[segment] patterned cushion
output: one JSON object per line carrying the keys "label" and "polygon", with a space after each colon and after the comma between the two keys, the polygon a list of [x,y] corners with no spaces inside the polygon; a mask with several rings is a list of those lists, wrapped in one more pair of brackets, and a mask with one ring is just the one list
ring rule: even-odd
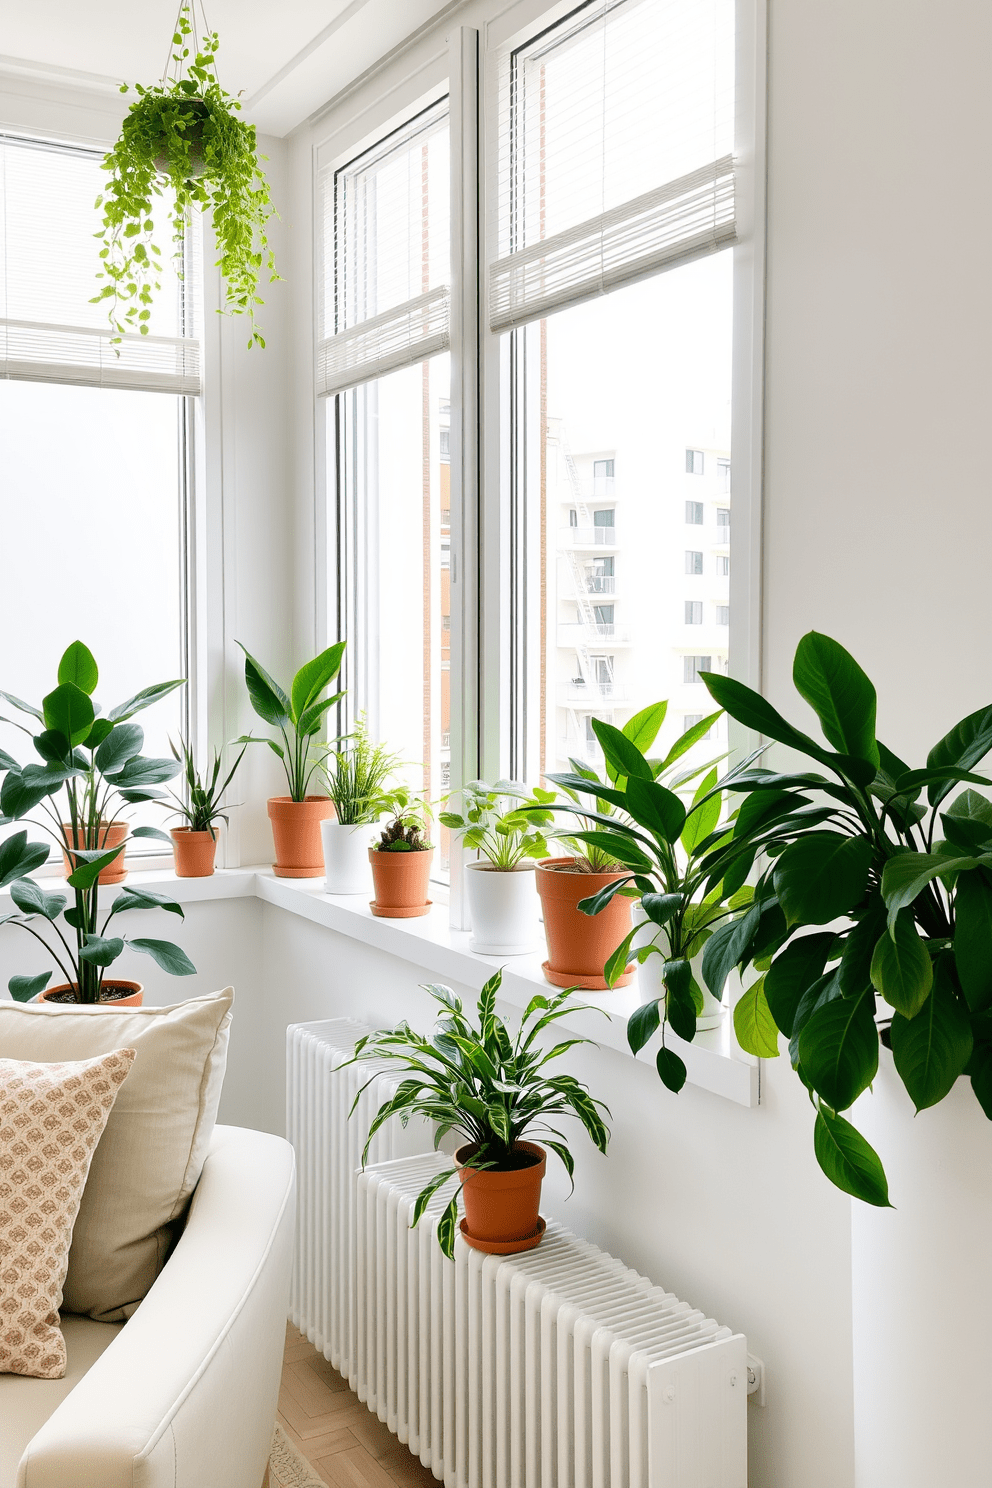
{"label": "patterned cushion", "polygon": [[44,1064],[0,1058],[0,1371],[52,1380],[63,1377],[66,1366],[66,1347],[58,1326],[71,1237],[91,1160],[119,1090],[131,1068],[136,1051],[125,1048],[85,1061]]}

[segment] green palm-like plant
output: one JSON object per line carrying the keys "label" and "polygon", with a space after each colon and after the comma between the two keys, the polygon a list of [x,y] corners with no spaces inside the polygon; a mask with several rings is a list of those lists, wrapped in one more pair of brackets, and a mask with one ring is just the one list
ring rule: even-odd
{"label": "green palm-like plant", "polygon": [[220,779],[221,755],[214,751],[211,766],[201,775],[196,767],[192,749],[188,741],[181,738],[178,747],[170,740],[172,754],[182,768],[184,796],[169,792],[176,804],[176,814],[185,820],[191,832],[209,832],[216,841],[216,834],[213,824],[216,820],[228,820],[221,803],[223,795],[236,774],[247,747],[247,741],[243,745],[232,767],[224,778]]}
{"label": "green palm-like plant", "polygon": [[327,711],[345,695],[342,691],[326,697],[322,695],[339,671],[345,646],[343,640],[330,647],[302,666],[294,677],[288,693],[274,680],[239,641],[246,657],[245,680],[251,703],[258,716],[281,732],[282,744],[271,739],[259,740],[251,735],[244,735],[234,742],[245,744],[264,742],[278,755],[285,770],[290,799],[295,802],[305,801],[311,778],[321,767],[330,750],[319,741]]}
{"label": "green palm-like plant", "polygon": [[[388,1060],[406,1073],[393,1097],[380,1107],[369,1130],[362,1162],[378,1129],[395,1114],[405,1123],[415,1113],[436,1124],[435,1148],[451,1130],[459,1133],[477,1149],[464,1165],[479,1170],[510,1166],[514,1146],[527,1133],[537,1136],[560,1158],[571,1180],[575,1165],[563,1134],[547,1120],[560,1115],[576,1116],[599,1151],[605,1153],[610,1134],[599,1112],[609,1110],[570,1074],[549,1074],[547,1067],[576,1045],[593,1042],[580,1036],[567,1039],[546,1050],[537,1040],[555,1022],[588,1008],[572,1000],[572,988],[547,998],[539,993],[528,1003],[514,1039],[494,1010],[502,972],[498,972],[484,985],[478,1003],[478,1022],[473,1024],[452,989],[435,983],[424,987],[445,1011],[430,1037],[418,1034],[403,1022],[396,1029],[368,1034],[356,1043],[354,1059]],[[457,1192],[439,1219],[438,1239],[445,1256],[453,1257],[458,1213]],[[435,1192],[458,1171],[454,1166],[433,1177],[417,1197],[412,1222],[416,1226]]]}

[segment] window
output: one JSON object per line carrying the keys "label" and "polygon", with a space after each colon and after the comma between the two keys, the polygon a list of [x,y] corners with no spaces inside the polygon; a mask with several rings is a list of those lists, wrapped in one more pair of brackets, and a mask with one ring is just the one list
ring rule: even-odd
{"label": "window", "polygon": [[439,432],[440,448],[440,457],[442,461],[450,461],[450,428],[441,428]]}
{"label": "window", "polygon": [[729,626],[730,620],[730,609],[728,605],[718,605],[716,607],[716,622],[718,626]]}
{"label": "window", "polygon": [[598,529],[613,529],[615,525],[615,510],[611,508],[609,509],[598,509],[593,512],[594,527]]}
{"label": "window", "polygon": [[608,478],[612,479],[614,475],[614,461],[611,459],[594,461],[593,469],[594,473],[594,478]]}
{"label": "window", "polygon": [[702,525],[704,521],[704,511],[703,502],[685,501],[685,522],[690,525]]}
{"label": "window", "polygon": [[723,494],[730,494],[731,488],[731,463],[729,459],[717,459],[717,474],[718,490]]}
{"label": "window", "polygon": [[595,623],[598,631],[602,634],[612,634],[614,627],[614,612],[615,608],[613,604],[600,605],[594,606]]}
{"label": "window", "polygon": [[712,670],[712,655],[684,655],[683,660],[683,682],[687,684],[694,684],[700,682],[699,672]]}
{"label": "window", "polygon": [[716,560],[717,566],[717,575],[720,577],[729,577],[730,573],[730,558],[726,555],[718,555]]}
{"label": "window", "polygon": [[730,525],[731,515],[729,508],[718,508],[716,513],[717,517],[717,523],[718,527],[729,529]]}
{"label": "window", "polygon": [[703,607],[701,601],[685,601],[684,612],[685,624],[690,625],[701,625],[703,620]]}
{"label": "window", "polygon": [[[4,688],[37,703],[65,647],[78,636],[92,649],[101,670],[96,697],[107,708],[154,682],[184,675],[191,683],[140,715],[147,755],[169,756],[168,739],[189,730],[193,683],[188,638],[187,527],[193,399],[200,390],[198,237],[193,223],[186,236],[183,280],[173,272],[170,240],[162,241],[161,289],[149,309],[150,336],[126,335],[115,354],[105,304],[89,303],[98,289],[95,233],[102,224],[93,201],[106,184],[101,153],[0,135],[0,448],[3,452],[4,581],[0,589],[0,627],[12,639],[3,659]],[[131,819],[161,827],[162,808],[140,805]],[[126,608],[140,596],[140,624],[123,624],[115,595]],[[29,760],[12,730],[2,742],[18,759]]]}
{"label": "window", "polygon": [[703,552],[695,550],[687,550],[685,553],[685,570],[686,574],[695,575],[701,575],[703,572]]}
{"label": "window", "polygon": [[704,472],[704,456],[702,451],[691,449],[687,449],[685,453],[685,465],[686,473],[694,475],[702,475]]}

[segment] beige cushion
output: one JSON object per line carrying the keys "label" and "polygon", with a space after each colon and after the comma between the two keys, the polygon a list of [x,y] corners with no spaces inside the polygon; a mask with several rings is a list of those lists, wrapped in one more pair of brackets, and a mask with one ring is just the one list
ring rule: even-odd
{"label": "beige cushion", "polygon": [[58,1321],[72,1233],[91,1161],[117,1095],[133,1064],[134,1050],[122,1049],[85,1061],[45,1063],[0,1058],[0,1371],[49,1380],[63,1377],[67,1353]]}
{"label": "beige cushion", "polygon": [[115,1010],[111,1007],[0,1003],[0,1051],[7,1057],[45,1061],[87,1058],[126,1046],[135,1049],[134,1065],[95,1153],[74,1231],[64,1291],[64,1310],[116,1322],[129,1317],[161,1271],[202,1168],[215,1121],[225,1069],[233,990],[228,990],[165,1008],[146,1007]]}

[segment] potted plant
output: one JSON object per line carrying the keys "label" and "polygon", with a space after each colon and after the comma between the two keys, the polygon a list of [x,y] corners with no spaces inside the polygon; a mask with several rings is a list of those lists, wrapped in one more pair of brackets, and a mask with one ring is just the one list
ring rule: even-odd
{"label": "potted plant", "polygon": [[179,749],[169,740],[173,756],[181,764],[184,784],[184,797],[170,792],[177,805],[176,813],[185,819],[186,825],[171,829],[176,874],[180,877],[213,876],[217,842],[214,821],[228,819],[221,807],[221,798],[233,779],[247,747],[246,742],[222,783],[219,778],[221,764],[220,755],[215,752],[210,770],[202,776],[197,771],[189,742],[181,738]]}
{"label": "potted plant", "polygon": [[261,741],[243,734],[236,743],[265,742],[282,760],[289,794],[268,799],[267,808],[272,827],[276,858],[274,873],[279,877],[308,878],[321,876],[323,867],[320,823],[333,815],[334,805],[326,795],[308,793],[311,781],[329,751],[320,741],[326,712],[344,696],[344,692],[322,696],[339,671],[345,643],[340,641],[303,665],[293,678],[288,694],[241,645],[246,657],[245,680],[253,709],[263,721],[280,731],[282,744],[272,739]]}
{"label": "potted plant", "polygon": [[188,218],[194,208],[210,209],[218,252],[217,265],[226,284],[225,311],[251,317],[250,344],[266,344],[254,320],[260,270],[264,262],[271,281],[278,278],[265,227],[274,210],[256,150],[256,129],[239,118],[240,103],[218,85],[216,70],[217,33],[197,39],[192,6],[188,1],[180,7],[169,67],[160,85],[136,86],[138,96],[125,117],[119,139],[102,164],[112,177],[96,205],[103,208],[100,255],[104,284],[93,301],[108,300],[111,324],[118,342],[126,333],[148,334],[153,292],[159,290],[159,251],[153,236],[154,219],[160,215],[157,199],[170,192],[167,210],[172,226],[180,278]]}
{"label": "potted plant", "polygon": [[[4,692],[1,696],[24,716],[36,720],[34,726],[14,725],[30,736],[41,762],[20,765],[10,754],[0,752],[0,809],[7,820],[18,820],[40,807],[49,822],[40,824],[57,842],[69,864],[68,886],[74,893],[70,908],[64,895],[46,892],[26,875],[48,858],[47,846],[28,842],[26,831],[18,832],[0,845],[0,884],[9,885],[15,909],[2,920],[21,926],[45,945],[65,983],[45,991],[53,971],[9,979],[10,994],[23,1002],[40,994],[55,1002],[141,1002],[141,985],[107,978],[107,970],[128,946],[150,957],[170,975],[189,975],[196,970],[183,951],[169,941],[107,935],[110,920],[127,910],[159,907],[183,917],[182,907],[164,896],[142,889],[122,889],[102,921],[98,910],[102,874],[124,854],[124,841],[107,846],[108,827],[119,823],[119,806],[163,798],[157,786],[178,773],[174,760],[142,757],[143,730],[130,719],[183,684],[181,679],[148,687],[101,717],[91,698],[100,677],[94,657],[79,640],[65,651],[58,668],[58,684],[37,707]],[[165,833],[151,826],[138,826],[131,836],[168,840]],[[65,822],[56,800],[63,791],[69,822]]]}
{"label": "potted plant", "polygon": [[389,782],[399,763],[399,756],[388,751],[384,745],[371,742],[364,717],[359,717],[344,749],[330,756],[323,766],[328,795],[333,804],[336,818],[322,821],[321,830],[325,876],[325,892],[337,894],[367,893],[371,886],[369,852],[381,817],[402,808],[408,800],[408,793],[401,788],[389,789]]}
{"label": "potted plant", "polygon": [[460,1192],[466,1212],[459,1228],[470,1247],[503,1255],[537,1246],[546,1228],[539,1214],[540,1190],[546,1164],[545,1148],[524,1138],[540,1134],[546,1146],[560,1158],[571,1180],[575,1163],[563,1135],[549,1120],[563,1115],[576,1117],[600,1152],[606,1153],[609,1133],[600,1113],[610,1111],[570,1074],[549,1074],[548,1065],[574,1046],[591,1040],[571,1037],[548,1051],[538,1037],[559,1019],[587,1010],[565,991],[549,998],[538,994],[528,1004],[514,1038],[494,1011],[502,973],[498,971],[483,987],[478,1004],[478,1021],[474,1025],[451,989],[437,984],[425,987],[444,1012],[431,1037],[421,1036],[404,1023],[396,1029],[368,1034],[356,1043],[354,1059],[388,1060],[402,1077],[395,1095],[381,1106],[371,1125],[363,1159],[376,1132],[394,1114],[405,1120],[416,1113],[435,1123],[440,1135],[454,1130],[463,1138],[450,1169],[434,1176],[416,1199],[412,1224],[416,1226],[435,1192],[457,1173],[461,1186],[445,1209],[438,1226],[438,1240],[445,1255],[453,1258]]}
{"label": "potted plant", "polygon": [[757,769],[738,775],[729,788],[746,794],[733,833],[745,862],[764,854],[751,907],[712,936],[702,966],[710,986],[730,967],[754,964],[765,973],[734,1012],[738,1039],[752,1053],[775,1058],[779,1031],[788,1039],[791,1062],[815,1104],[814,1153],[833,1184],[872,1205],[888,1206],[887,1180],[878,1154],[842,1114],[871,1085],[879,1065],[879,1039],[891,1049],[895,1070],[918,1112],[944,1100],[964,1074],[987,1118],[992,1112],[992,802],[968,787],[949,800],[956,785],[992,785],[973,769],[992,750],[992,706],[981,709],[957,723],[930,751],[925,767],[911,768],[875,737],[876,689],[851,654],[829,637],[810,631],[797,646],[793,674],[796,689],[818,716],[826,746],[790,725],[763,697],[730,678],[704,673],[710,693],[736,720],[812,760],[820,769],[782,772]]}
{"label": "potted plant", "polygon": [[369,848],[375,897],[370,905],[373,915],[380,917],[405,918],[424,916],[430,911],[431,902],[427,897],[434,846],[424,838],[429,807],[425,800],[410,801],[405,793],[396,817],[381,831],[380,839]]}
{"label": "potted plant", "polygon": [[[537,902],[534,892],[534,860],[547,857],[549,849],[539,823],[540,803],[554,801],[557,793],[538,790],[532,793],[512,781],[497,781],[493,786],[476,780],[462,788],[462,814],[450,811],[440,813],[440,822],[461,836],[465,847],[481,854],[478,861],[465,863],[465,887],[473,935],[470,948],[482,954],[513,955],[533,951],[537,937]],[[543,825],[555,819],[546,811]]]}

